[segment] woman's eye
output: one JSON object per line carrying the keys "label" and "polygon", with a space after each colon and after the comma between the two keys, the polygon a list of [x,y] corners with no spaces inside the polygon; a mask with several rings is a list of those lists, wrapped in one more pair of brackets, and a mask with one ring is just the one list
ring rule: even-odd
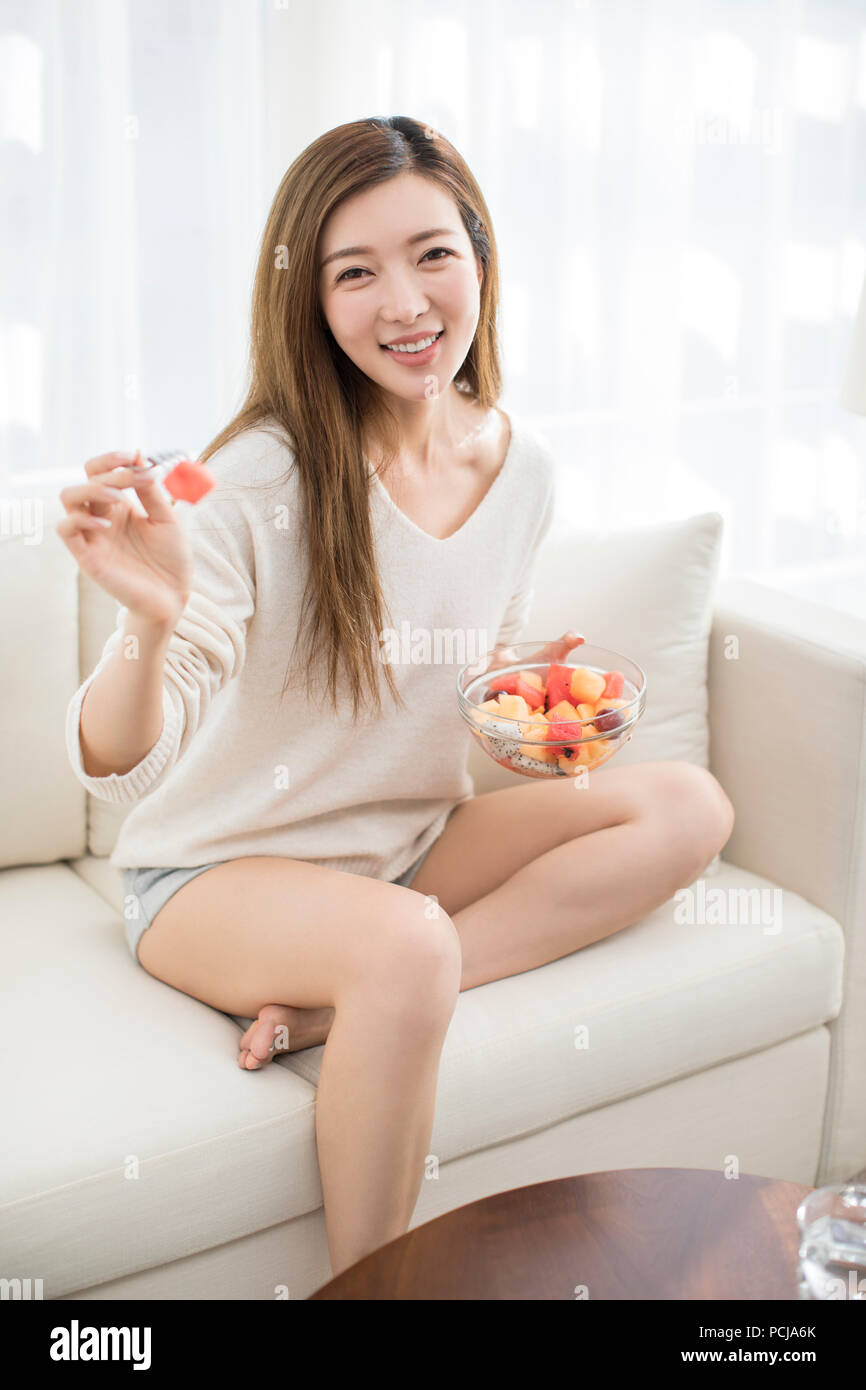
{"label": "woman's eye", "polygon": [[[353,267],[341,273],[337,278],[336,284],[348,277],[355,278],[355,271],[363,274],[370,273],[363,268],[359,267]],[[451,256],[455,254],[450,248],[440,247],[430,249],[422,258],[422,261],[436,252],[443,252],[445,256]]]}

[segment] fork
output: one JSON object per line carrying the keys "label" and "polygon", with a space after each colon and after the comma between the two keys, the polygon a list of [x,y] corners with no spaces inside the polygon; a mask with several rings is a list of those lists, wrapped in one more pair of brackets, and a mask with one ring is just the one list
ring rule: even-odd
{"label": "fork", "polygon": [[188,451],[178,450],[167,450],[169,451],[156,452],[145,456],[147,463],[137,466],[137,471],[147,473],[157,480],[162,481],[176,464],[183,460],[192,458]]}

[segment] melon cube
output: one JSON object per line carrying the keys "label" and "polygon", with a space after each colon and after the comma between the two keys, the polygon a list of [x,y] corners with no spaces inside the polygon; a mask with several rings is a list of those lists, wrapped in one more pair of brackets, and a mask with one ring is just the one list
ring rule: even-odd
{"label": "melon cube", "polygon": [[530,707],[522,696],[504,693],[500,693],[497,703],[498,712],[504,717],[518,719],[523,719],[530,715]]}
{"label": "melon cube", "polygon": [[482,727],[487,723],[487,719],[486,714],[482,713],[482,710],[492,714],[498,711],[498,705],[493,701],[487,701],[480,709],[470,708],[469,712],[473,720]]}
{"label": "melon cube", "polygon": [[521,735],[527,740],[521,743],[518,751],[543,762],[554,762],[556,758],[555,750],[547,745],[547,737],[548,723],[546,717],[538,716],[535,721],[521,724]]}
{"label": "melon cube", "polygon": [[594,703],[602,697],[606,683],[604,676],[586,667],[577,667],[573,672],[571,680],[571,695],[574,703],[590,702]]}
{"label": "melon cube", "polygon": [[581,718],[578,714],[576,706],[565,700],[561,700],[549,710],[547,712],[547,717],[549,721],[558,720],[568,720],[573,721]]}
{"label": "melon cube", "polygon": [[519,673],[522,680],[526,683],[534,686],[539,692],[543,691],[544,685],[543,679],[539,673],[531,671],[523,671]]}
{"label": "melon cube", "polygon": [[597,762],[606,758],[611,746],[611,740],[599,739],[587,746],[591,762]]}

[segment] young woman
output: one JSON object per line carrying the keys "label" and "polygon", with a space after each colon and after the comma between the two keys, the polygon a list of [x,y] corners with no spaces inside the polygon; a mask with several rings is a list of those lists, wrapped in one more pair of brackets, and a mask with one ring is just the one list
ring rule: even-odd
{"label": "young woman", "polygon": [[[335,1274],[409,1228],[431,1138],[441,1048],[460,991],[546,964],[637,921],[694,879],[729,838],[734,812],[709,772],[678,761],[607,769],[577,794],[571,780],[531,781],[474,798],[465,765],[470,735],[456,713],[456,670],[478,652],[438,661],[423,638],[438,629],[479,635],[479,651],[515,642],[527,620],[535,558],[553,515],[553,460],[531,433],[498,410],[497,259],[489,212],[469,168],[444,137],[407,118],[354,121],[322,135],[293,162],[278,190],[265,229],[253,292],[250,392],[241,411],[203,454],[220,484],[194,508],[174,510],[159,486],[116,453],[88,460],[85,482],[60,493],[67,515],[56,528],[83,570],[122,605],[100,661],[68,706],[67,743],[76,775],[95,795],[129,808],[110,861],[126,873],[126,934],[134,958],[152,975],[224,1012],[256,1020],[241,1039],[240,1066],[256,1070],[280,1050],[325,1044],[317,1095],[316,1130],[330,1257]],[[407,658],[382,660],[386,607],[396,633],[410,627],[420,644]],[[569,631],[537,659],[565,659],[577,636]],[[307,618],[307,650],[296,650]]]}

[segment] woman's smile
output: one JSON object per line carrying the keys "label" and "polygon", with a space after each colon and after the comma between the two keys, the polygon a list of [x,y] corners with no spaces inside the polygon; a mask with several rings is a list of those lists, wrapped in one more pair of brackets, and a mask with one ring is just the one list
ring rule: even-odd
{"label": "woman's smile", "polygon": [[429,345],[420,348],[413,343],[395,347],[382,345],[382,350],[403,365],[415,366],[429,363],[436,357],[439,351],[439,343],[444,333],[444,329],[435,335],[430,335],[421,341]]}

